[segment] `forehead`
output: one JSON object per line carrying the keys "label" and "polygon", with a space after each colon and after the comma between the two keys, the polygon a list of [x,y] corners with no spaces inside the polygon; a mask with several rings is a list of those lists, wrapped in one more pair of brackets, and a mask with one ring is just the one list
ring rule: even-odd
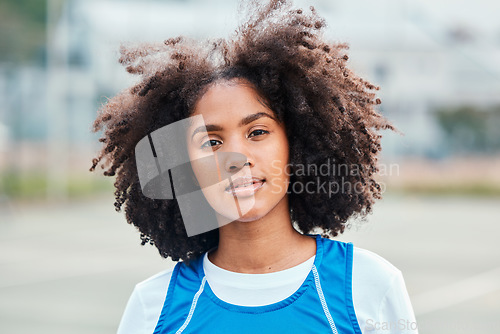
{"label": "forehead", "polygon": [[210,85],[204,93],[198,100],[194,106],[193,115],[197,115],[202,114],[204,118],[213,118],[224,117],[225,119],[241,117],[249,113],[261,112],[265,111],[274,116],[273,111],[269,109],[265,102],[265,98],[260,95],[253,85],[247,81],[240,79],[232,79],[234,80],[217,82]]}

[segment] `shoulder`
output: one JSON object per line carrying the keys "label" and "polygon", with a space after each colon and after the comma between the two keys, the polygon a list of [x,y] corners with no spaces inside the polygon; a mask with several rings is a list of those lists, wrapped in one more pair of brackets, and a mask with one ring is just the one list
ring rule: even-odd
{"label": "shoulder", "polygon": [[345,253],[350,246],[352,249],[352,254],[353,276],[355,270],[358,277],[360,275],[369,281],[378,280],[382,282],[401,274],[400,270],[380,255],[368,250],[354,246],[350,243],[332,239],[322,238],[327,251],[332,251],[335,247],[338,249],[342,249]]}
{"label": "shoulder", "polygon": [[136,284],[136,289],[142,291],[147,291],[151,289],[153,289],[157,287],[162,287],[169,283],[172,273],[174,268],[170,268],[162,271]]}
{"label": "shoulder", "polygon": [[[352,246],[352,243],[332,239],[322,238],[323,244],[325,248],[325,254],[329,254],[328,263],[335,263],[335,258],[341,259],[344,255],[348,266],[346,273],[348,279],[352,280],[352,286],[354,293],[365,290],[370,293],[371,300],[380,301],[386,292],[401,275],[401,271],[388,261],[381,256],[371,251],[361,248]],[[352,264],[351,268],[348,267]]]}
{"label": "shoulder", "polygon": [[381,256],[371,251],[361,248],[353,247],[353,276],[355,271],[363,276],[367,280],[378,280],[387,281],[387,280],[401,275],[401,271],[391,263]]}
{"label": "shoulder", "polygon": [[[368,250],[356,247],[353,247],[352,288],[353,303],[360,327],[365,330],[370,329],[375,323],[396,323],[402,319],[416,325],[415,318],[402,273],[399,269],[381,256]],[[408,330],[403,333],[417,333],[417,331]]]}
{"label": "shoulder", "polygon": [[379,304],[384,298],[389,290],[402,279],[402,274],[400,270],[380,255],[362,248],[353,247],[352,278],[353,297],[359,296],[362,299],[373,301],[373,306],[378,308]]}
{"label": "shoulder", "polygon": [[170,280],[174,268],[159,272],[136,285],[130,297],[120,323],[118,331],[118,334],[134,334],[151,333],[153,332],[160,315],[167,292]]}
{"label": "shoulder", "polygon": [[162,306],[166,296],[170,281],[174,268],[170,268],[162,271],[136,284],[135,288],[133,293],[138,295],[141,300],[143,305],[144,305],[145,309],[156,309],[158,305]]}

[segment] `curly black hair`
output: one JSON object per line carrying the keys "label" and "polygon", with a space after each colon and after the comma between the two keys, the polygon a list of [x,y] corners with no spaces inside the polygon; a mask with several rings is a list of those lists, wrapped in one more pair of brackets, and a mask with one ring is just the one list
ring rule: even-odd
{"label": "curly black hair", "polygon": [[350,217],[363,218],[370,213],[375,200],[381,198],[381,187],[373,176],[378,170],[377,163],[381,136],[377,130],[388,129],[400,132],[374,108],[380,101],[374,93],[379,88],[356,75],[347,68],[346,44],[326,41],[323,36],[325,23],[312,6],[309,10],[293,9],[288,1],[272,0],[264,5],[253,4],[248,21],[240,26],[230,38],[202,42],[182,37],[172,38],[161,43],[122,47],[120,61],[130,73],[141,75],[140,83],[120,93],[101,107],[93,126],[93,133],[105,129],[104,134],[99,140],[103,145],[90,170],[94,170],[100,163],[105,176],[116,176],[115,205],[117,212],[125,205],[126,220],[137,227],[141,233],[142,244],[156,245],[162,257],[188,261],[219,245],[218,229],[188,238],[176,200],[158,200],[143,196],[139,182],[134,150],[137,143],[149,133],[166,125],[189,117],[197,101],[213,82],[224,80],[243,79],[251,83],[285,126],[289,144],[290,166],[319,166],[333,163],[347,168],[345,173],[293,173],[290,178],[290,185],[297,183],[304,185],[308,182],[356,186],[334,192],[306,192],[290,191],[289,198],[291,219],[297,229],[305,234],[320,229],[323,236],[330,237],[343,233]]}

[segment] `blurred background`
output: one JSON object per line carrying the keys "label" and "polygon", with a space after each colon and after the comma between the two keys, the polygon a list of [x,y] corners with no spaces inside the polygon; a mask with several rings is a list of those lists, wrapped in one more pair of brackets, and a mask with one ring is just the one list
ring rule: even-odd
{"label": "blurred background", "polygon": [[[120,42],[159,41],[182,34],[198,38],[227,37],[237,27],[237,2],[229,0],[0,0],[0,333],[114,333],[134,284],[174,264],[168,260],[162,260],[153,247],[140,247],[139,233],[126,223],[123,213],[114,212],[113,179],[102,175],[101,168],[90,174],[91,159],[97,154],[99,134],[90,133],[97,110],[108,98],[135,82],[117,62]],[[405,135],[383,132],[379,177],[384,194],[365,224],[353,220],[353,227],[339,239],[376,252],[403,271],[421,333],[498,333],[500,308],[500,112],[500,3],[492,0],[463,1],[451,0],[300,0],[293,3],[306,8],[313,4],[329,25],[325,35],[333,41],[348,42],[351,68],[380,87],[381,110]]]}

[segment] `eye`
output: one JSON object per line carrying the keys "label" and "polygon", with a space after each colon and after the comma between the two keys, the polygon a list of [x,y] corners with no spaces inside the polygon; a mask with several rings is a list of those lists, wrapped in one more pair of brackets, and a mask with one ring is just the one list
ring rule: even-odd
{"label": "eye", "polygon": [[203,143],[200,148],[202,148],[203,150],[203,148],[216,146],[218,145],[217,142],[220,143],[221,143],[221,142],[217,140],[216,140],[213,139],[209,140]]}
{"label": "eye", "polygon": [[260,136],[264,134],[268,134],[270,132],[265,130],[259,129],[256,130],[252,131],[249,136],[249,137],[253,137],[253,134],[257,135],[255,136]]}

